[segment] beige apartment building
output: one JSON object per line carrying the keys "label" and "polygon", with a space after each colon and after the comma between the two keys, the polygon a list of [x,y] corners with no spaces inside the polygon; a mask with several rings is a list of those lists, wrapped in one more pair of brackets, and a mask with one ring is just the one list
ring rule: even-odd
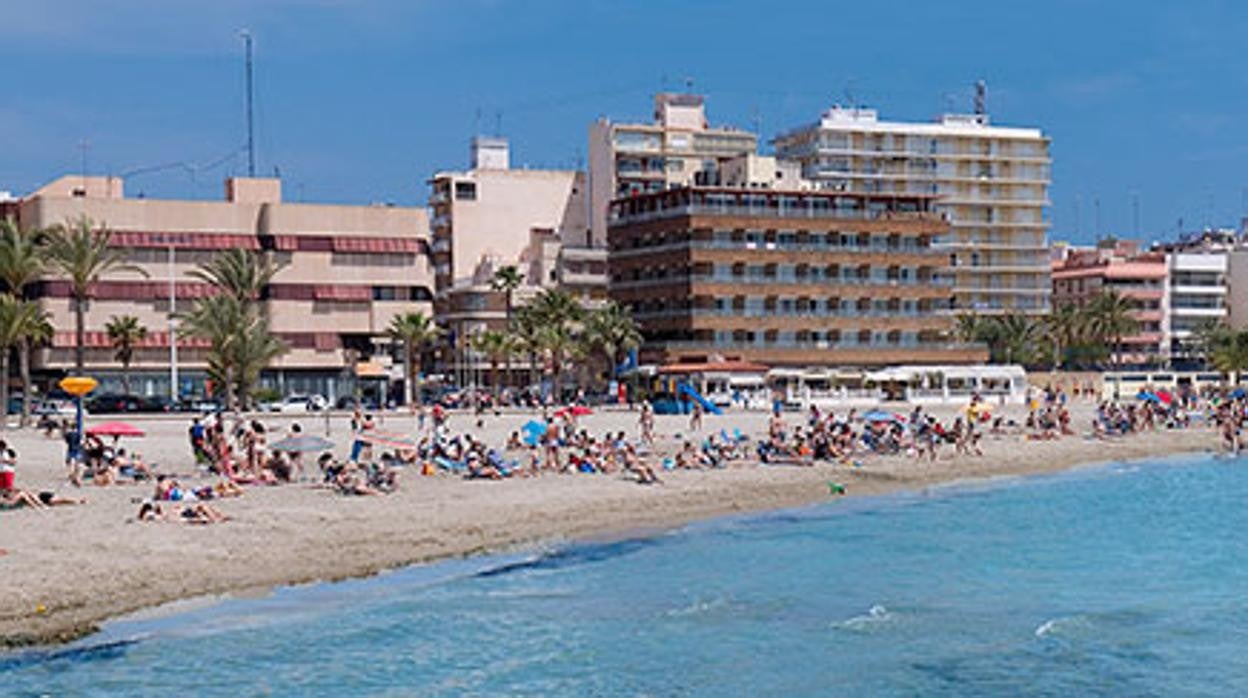
{"label": "beige apartment building", "polygon": [[612,200],[696,183],[705,178],[715,178],[724,161],[757,151],[757,138],[755,134],[729,127],[711,127],[706,116],[704,96],[692,94],[660,93],[654,98],[654,121],[650,123],[615,123],[603,118],[591,124],[589,132],[590,196],[592,211],[590,218],[591,238],[588,247],[604,247],[608,228],[608,213]]}
{"label": "beige apartment building", "polygon": [[[148,275],[125,272],[111,273],[96,284],[86,314],[86,362],[89,372],[102,380],[103,390],[118,390],[120,369],[104,328],[112,316],[135,315],[148,330],[132,365],[132,391],[160,396],[170,394],[170,310],[180,314],[213,289],[189,273],[224,249],[243,248],[267,255],[280,269],[262,298],[273,330],[290,348],[274,364],[264,380],[285,393],[316,393],[332,399],[351,393],[363,380],[374,398],[401,395],[402,371],[385,331],[394,316],[414,310],[431,314],[433,279],[427,264],[427,212],[418,208],[283,203],[280,179],[234,178],[226,181],[224,201],[161,200],[125,197],[121,178],[65,176],[26,196],[12,208],[23,227],[44,228],[85,216],[112,232],[112,243]],[[51,315],[55,333],[51,345],[36,356],[36,370],[53,377],[74,365],[74,321],[68,283],[50,275],[32,291]],[[180,335],[176,341],[180,395],[203,394],[204,347],[203,343]]]}
{"label": "beige apartment building", "polygon": [[[477,137],[472,140],[469,170],[438,172],[431,180],[430,206],[437,320],[451,338],[451,354],[443,364],[456,384],[467,385],[480,381],[489,364],[471,350],[467,339],[483,329],[503,329],[506,318],[504,294],[492,287],[493,274],[502,266],[515,265],[524,277],[522,286],[513,292],[513,306],[519,307],[544,289],[561,288],[590,304],[605,301],[607,286],[605,239],[593,247],[589,236],[586,174],[569,170],[512,169],[508,140],[496,137]],[[514,378],[527,374],[528,365],[513,361]]]}
{"label": "beige apartment building", "polygon": [[1049,225],[1046,215],[1050,177],[1049,138],[1038,129],[992,126],[986,114],[946,115],[934,123],[880,121],[874,109],[832,107],[816,122],[780,135],[774,141],[777,156],[801,162],[803,176],[826,188],[847,192],[939,195],[937,210],[948,217],[952,230],[935,247],[947,252],[952,281],[952,310],[990,314],[1007,312],[1044,313],[1050,309],[1051,284],[1046,235]]}

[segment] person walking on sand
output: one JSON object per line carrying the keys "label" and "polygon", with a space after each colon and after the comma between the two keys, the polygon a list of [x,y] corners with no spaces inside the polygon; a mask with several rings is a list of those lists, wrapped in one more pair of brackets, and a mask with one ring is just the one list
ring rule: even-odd
{"label": "person walking on sand", "polygon": [[642,402],[639,420],[639,427],[642,440],[649,445],[653,445],[654,441],[654,418],[653,409],[649,400]]}
{"label": "person walking on sand", "polygon": [[703,409],[700,403],[696,401],[692,403],[692,409],[690,415],[689,427],[691,432],[697,432],[701,430],[702,424]]}

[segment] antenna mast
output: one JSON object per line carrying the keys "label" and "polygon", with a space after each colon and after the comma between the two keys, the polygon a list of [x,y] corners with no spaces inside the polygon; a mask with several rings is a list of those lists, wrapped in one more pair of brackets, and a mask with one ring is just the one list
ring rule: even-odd
{"label": "antenna mast", "polygon": [[253,73],[252,50],[253,39],[249,30],[245,28],[239,31],[239,36],[245,41],[245,95],[247,138],[248,164],[248,176],[255,178],[255,160],[253,114]]}
{"label": "antenna mast", "polygon": [[975,82],[974,113],[981,116],[986,115],[986,82],[982,79]]}

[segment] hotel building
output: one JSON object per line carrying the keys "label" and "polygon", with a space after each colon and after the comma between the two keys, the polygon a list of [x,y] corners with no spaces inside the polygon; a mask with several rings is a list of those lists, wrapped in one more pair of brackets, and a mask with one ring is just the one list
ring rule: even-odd
{"label": "hotel building", "polygon": [[1103,292],[1112,291],[1133,300],[1136,307],[1132,314],[1138,325],[1137,333],[1123,338],[1121,362],[1136,366],[1164,364],[1171,352],[1167,338],[1168,262],[1164,252],[1139,252],[1137,243],[1118,242],[1113,248],[1069,248],[1061,261],[1055,262],[1052,269],[1053,303],[1055,309],[1070,305],[1082,308]]}
{"label": "hotel building", "polygon": [[823,188],[854,193],[939,195],[935,209],[947,215],[952,228],[933,246],[943,251],[952,270],[953,310],[988,314],[1015,311],[1039,314],[1050,310],[1050,265],[1046,243],[1048,194],[1050,175],[1049,139],[1038,129],[991,126],[986,114],[947,115],[934,123],[882,122],[874,109],[832,107],[817,122],[780,135],[774,141],[776,156],[801,162],[803,176]]}
{"label": "hotel building", "polygon": [[[507,139],[479,137],[472,139],[470,170],[438,172],[430,181],[432,248],[435,273],[436,318],[451,338],[452,355],[443,363],[461,385],[469,383],[489,364],[469,348],[467,338],[484,329],[503,329],[506,321],[505,295],[491,286],[494,273],[502,266],[515,265],[524,276],[523,284],[513,292],[513,307],[522,306],[543,289],[559,288],[568,291],[589,306],[606,298],[607,279],[605,239],[594,246],[589,234],[587,184],[584,172],[568,170],[511,169]],[[528,365],[512,361],[513,377],[527,375]]]}
{"label": "hotel building", "polygon": [[611,206],[610,240],[611,298],[632,311],[646,336],[640,359],[645,363],[708,362],[737,359],[773,366],[876,366],[898,364],[948,364],[987,360],[984,346],[949,343],[949,285],[944,275],[946,254],[931,247],[934,240],[950,231],[948,222],[932,209],[932,197],[921,194],[876,194],[768,188],[760,181],[757,188],[688,186],[618,199]]}
{"label": "hotel building", "polygon": [[[161,200],[125,197],[121,178],[67,175],[23,198],[12,207],[21,226],[37,230],[85,217],[112,232],[111,243],[147,275],[120,271],[107,274],[94,285],[86,313],[86,366],[91,375],[101,379],[103,391],[118,390],[120,368],[104,327],[113,316],[134,315],[148,331],[132,362],[132,391],[142,394],[170,395],[171,313],[183,313],[214,289],[189,273],[225,249],[243,248],[263,254],[280,268],[261,298],[272,330],[290,349],[273,363],[264,380],[284,393],[317,393],[332,399],[349,393],[364,378],[377,398],[403,393],[396,384],[404,378],[385,330],[394,316],[411,311],[431,312],[433,279],[427,267],[427,216],[422,208],[283,203],[280,179],[234,178],[226,181],[224,201]],[[36,353],[34,368],[50,378],[74,366],[74,316],[68,282],[50,275],[29,291],[50,314],[55,333],[50,346]],[[180,395],[203,394],[205,344],[181,334],[176,337]]]}
{"label": "hotel building", "polygon": [[591,237],[589,247],[602,246],[608,227],[608,210],[613,200],[697,182],[700,172],[713,177],[724,161],[757,151],[757,135],[729,127],[711,127],[706,116],[704,96],[691,94],[660,93],[654,98],[654,119],[652,123],[614,123],[603,118],[591,124],[589,132],[590,196],[592,210],[590,219]]}

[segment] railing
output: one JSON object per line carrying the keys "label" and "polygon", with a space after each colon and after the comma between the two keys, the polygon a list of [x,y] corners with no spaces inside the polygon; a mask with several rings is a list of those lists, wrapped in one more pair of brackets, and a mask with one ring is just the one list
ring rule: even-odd
{"label": "railing", "polygon": [[885,341],[860,342],[843,340],[835,342],[819,341],[797,342],[799,341],[749,342],[694,341],[655,341],[654,345],[669,349],[730,350],[787,349],[798,350],[864,350],[887,349],[915,349],[935,351],[960,351],[982,349],[984,345],[976,343],[905,341],[891,342]]}
{"label": "railing", "polygon": [[777,317],[832,318],[901,318],[924,317],[934,313],[947,311],[951,308],[943,306],[924,309],[871,310],[843,309],[807,310],[763,309],[716,309],[708,308],[674,309],[634,312],[633,317],[640,319],[651,319],[667,317],[719,317],[760,318]]}
{"label": "railing", "polygon": [[623,213],[612,211],[611,224],[635,223],[664,218],[693,215],[741,216],[750,217],[828,219],[864,220],[923,221],[944,222],[945,218],[940,214],[932,212],[913,212],[879,211],[861,208],[846,208],[799,206],[746,206],[727,204],[688,203],[674,206],[659,208],[649,211]]}
{"label": "railing", "polygon": [[721,275],[692,274],[659,278],[630,280],[611,280],[610,285],[615,288],[624,289],[671,285],[685,285],[693,283],[723,283],[757,285],[797,284],[855,286],[866,286],[886,288],[895,287],[929,287],[952,288],[952,280],[946,279],[895,279],[883,280],[840,277],[836,278],[806,278],[760,277]]}
{"label": "railing", "polygon": [[630,248],[620,248],[611,250],[611,255],[618,259],[680,251],[685,249],[708,250],[723,250],[749,252],[820,252],[857,255],[894,253],[898,254],[919,255],[935,258],[944,258],[946,251],[918,245],[903,245],[895,247],[851,244],[834,245],[830,244],[749,242],[696,240],[675,242],[660,245]]}

